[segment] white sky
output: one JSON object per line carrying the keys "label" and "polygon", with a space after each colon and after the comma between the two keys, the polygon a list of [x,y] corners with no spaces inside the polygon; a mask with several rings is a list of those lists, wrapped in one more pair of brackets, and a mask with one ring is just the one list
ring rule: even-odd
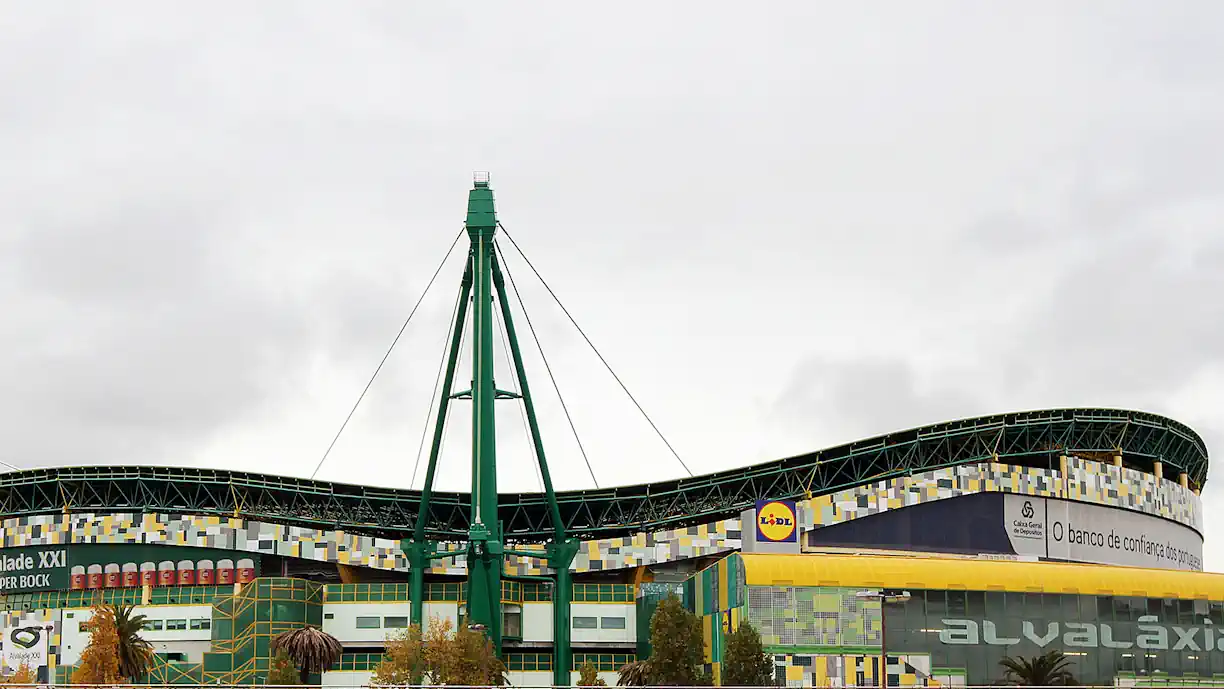
{"label": "white sky", "polygon": [[[308,476],[462,223],[472,170],[490,170],[501,219],[695,473],[740,466],[905,427],[967,416],[1054,406],[1125,406],[1169,415],[1196,428],[1214,449],[1224,437],[1224,236],[1218,225],[1224,206],[1224,5],[1212,2],[950,3],[619,3],[600,10],[578,3],[260,2],[78,4],[0,1],[0,364],[3,461],[26,467],[102,463],[189,464]],[[320,479],[408,486],[463,262],[456,252],[322,471]],[[601,485],[679,477],[681,469],[519,260],[510,262]],[[558,487],[592,486],[539,358],[528,345],[528,364]],[[503,491],[536,489],[519,411],[508,401],[500,413]],[[455,413],[439,487],[463,490],[467,483],[465,402]],[[1208,534],[1207,567],[1224,570],[1224,542]],[[1216,471],[1205,495],[1209,520],[1220,512]]]}

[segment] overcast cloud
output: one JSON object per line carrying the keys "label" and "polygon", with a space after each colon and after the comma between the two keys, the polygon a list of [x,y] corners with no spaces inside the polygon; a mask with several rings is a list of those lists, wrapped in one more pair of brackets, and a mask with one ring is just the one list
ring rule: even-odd
{"label": "overcast cloud", "polygon": [[[24,467],[102,463],[192,464],[308,476],[461,226],[472,170],[490,170],[503,222],[695,473],[753,463],[895,429],[964,416],[1070,404],[1139,408],[1184,420],[1220,448],[1224,397],[1224,142],[1224,5],[1212,2],[952,3],[614,3],[341,3],[80,4],[0,1],[0,375],[6,440],[0,460]],[[409,486],[461,270],[457,250],[318,477]],[[508,245],[510,264],[601,485],[682,475],[682,470]],[[592,484],[534,346],[528,364],[558,485],[578,489]],[[503,490],[536,488],[519,411],[509,403],[500,412]],[[464,405],[453,415],[441,487],[466,486]],[[1224,570],[1224,541],[1208,536],[1208,568]],[[1218,469],[1205,494],[1210,519],[1221,511]]]}

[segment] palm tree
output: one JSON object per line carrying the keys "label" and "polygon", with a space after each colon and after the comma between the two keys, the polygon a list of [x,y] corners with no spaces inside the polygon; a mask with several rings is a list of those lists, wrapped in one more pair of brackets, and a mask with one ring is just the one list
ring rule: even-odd
{"label": "palm tree", "polygon": [[650,660],[638,660],[626,664],[618,670],[618,686],[643,687],[650,684]]}
{"label": "palm tree", "polygon": [[1076,681],[1069,669],[1071,663],[1060,650],[1052,650],[1044,654],[1029,659],[1005,657],[999,663],[1005,670],[1005,682],[1022,686],[1068,686],[1075,685]]}
{"label": "palm tree", "polygon": [[145,628],[146,619],[145,615],[133,615],[135,606],[125,605],[109,605],[109,614],[113,619],[118,639],[119,673],[131,682],[136,682],[146,675],[154,654],[154,650],[151,644],[140,636],[139,632]]}
{"label": "palm tree", "polygon": [[302,685],[309,683],[309,674],[320,673],[336,664],[341,657],[342,647],[339,641],[329,634],[313,626],[307,626],[281,633],[272,640],[272,652],[282,649],[300,670],[300,680]]}

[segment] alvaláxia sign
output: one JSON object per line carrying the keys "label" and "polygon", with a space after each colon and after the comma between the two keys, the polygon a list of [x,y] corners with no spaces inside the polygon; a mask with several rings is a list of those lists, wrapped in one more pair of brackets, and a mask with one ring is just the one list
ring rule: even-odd
{"label": "alval\u00e1xia sign", "polygon": [[68,578],[68,562],[66,546],[35,546],[34,547],[12,548],[0,550],[0,592],[9,593],[67,588]]}
{"label": "alval\u00e1xia sign", "polygon": [[1138,632],[1133,639],[1120,638],[1109,623],[1067,622],[1041,622],[1023,621],[1017,630],[1012,622],[1002,629],[991,620],[942,619],[943,628],[938,632],[941,643],[952,645],[977,645],[1012,646],[1027,640],[1041,648],[1056,642],[1059,648],[1110,649],[1126,649],[1131,648],[1179,651],[1224,651],[1224,627],[1216,627],[1207,619],[1203,619],[1203,626],[1160,625],[1157,617],[1149,615],[1138,618]]}

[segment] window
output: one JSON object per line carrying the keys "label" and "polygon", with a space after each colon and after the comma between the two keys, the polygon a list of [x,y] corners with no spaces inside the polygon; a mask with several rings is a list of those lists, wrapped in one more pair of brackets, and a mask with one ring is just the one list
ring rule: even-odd
{"label": "window", "polygon": [[209,630],[211,627],[211,619],[192,619],[190,622],[190,630]]}
{"label": "window", "polygon": [[377,629],[381,627],[381,619],[378,617],[356,617],[356,629]]}
{"label": "window", "polygon": [[408,627],[408,617],[404,616],[389,616],[384,618],[384,628],[392,628],[396,629]]}
{"label": "window", "polygon": [[601,627],[604,629],[626,629],[626,617],[601,617]]}
{"label": "window", "polygon": [[572,629],[598,629],[598,618],[594,617],[582,617],[577,616],[573,618]]}
{"label": "window", "polygon": [[518,610],[503,610],[503,635],[506,637],[517,638],[521,638],[522,634],[521,630],[522,624],[522,613]]}
{"label": "window", "polygon": [[175,620],[166,620],[165,627],[166,631],[177,630],[187,630],[187,619],[177,619]]}
{"label": "window", "polygon": [[335,616],[334,613],[324,613],[323,618],[326,619],[334,619]]}
{"label": "window", "polygon": [[152,631],[159,631],[163,629],[163,620],[146,620],[144,624],[144,629]]}

